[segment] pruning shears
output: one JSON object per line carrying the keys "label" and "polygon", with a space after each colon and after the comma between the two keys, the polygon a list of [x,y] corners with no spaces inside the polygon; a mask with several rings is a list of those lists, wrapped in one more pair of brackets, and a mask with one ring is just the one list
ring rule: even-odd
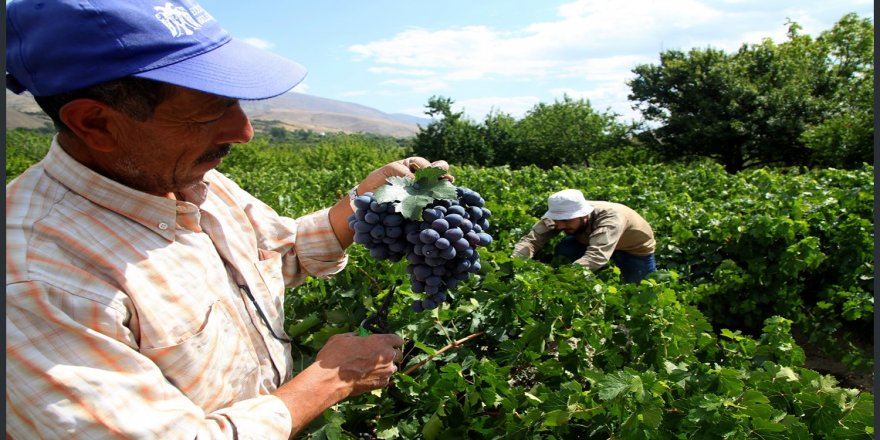
{"label": "pruning shears", "polygon": [[365,336],[376,333],[392,333],[388,321],[388,313],[393,300],[393,296],[397,285],[393,285],[389,290],[378,310],[373,314],[365,318],[360,324],[357,330],[358,336]]}

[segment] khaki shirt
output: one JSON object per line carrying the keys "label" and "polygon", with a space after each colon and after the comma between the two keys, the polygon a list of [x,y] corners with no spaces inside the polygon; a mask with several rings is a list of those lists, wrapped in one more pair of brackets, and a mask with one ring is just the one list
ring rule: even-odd
{"label": "khaki shirt", "polygon": [[[653,254],[655,250],[655,240],[651,226],[640,215],[630,208],[622,204],[603,201],[588,201],[594,208],[585,231],[575,235],[576,240],[588,246],[585,255],[574,262],[594,271],[606,265],[614,251],[619,250],[638,256],[645,256]],[[552,220],[544,218],[535,224],[529,233],[520,239],[514,248],[513,256],[532,257],[538,252],[554,237],[560,233]]]}

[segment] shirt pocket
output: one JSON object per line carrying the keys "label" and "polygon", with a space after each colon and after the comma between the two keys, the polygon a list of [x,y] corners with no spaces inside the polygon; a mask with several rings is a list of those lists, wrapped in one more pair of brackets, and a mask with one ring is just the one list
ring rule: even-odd
{"label": "shirt pocket", "polygon": [[240,395],[252,393],[256,385],[258,364],[255,355],[238,332],[225,308],[217,301],[210,305],[205,314],[205,319],[196,332],[185,337],[179,343],[169,346],[153,348],[141,348],[141,353],[148,357],[161,369],[167,380],[180,390],[192,401],[209,412],[228,405],[235,401]]}

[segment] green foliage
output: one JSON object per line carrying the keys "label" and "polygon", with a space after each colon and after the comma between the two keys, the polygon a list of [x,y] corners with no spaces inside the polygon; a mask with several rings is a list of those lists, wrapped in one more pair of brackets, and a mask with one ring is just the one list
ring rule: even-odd
{"label": "green foliage", "polygon": [[48,151],[52,138],[52,134],[43,130],[14,129],[6,132],[5,171],[6,183],[8,183],[15,177],[22,173],[23,171],[43,158]]}
{"label": "green foliage", "polygon": [[632,127],[615,122],[616,114],[596,112],[586,100],[573,100],[566,95],[563,100],[549,104],[539,103],[518,121],[508,115],[500,113],[489,113],[481,126],[451,111],[452,99],[433,96],[429,101],[426,113],[433,117],[440,117],[418,132],[413,147],[415,154],[430,158],[442,158],[454,164],[488,166],[507,165],[517,168],[533,165],[545,169],[560,165],[588,166],[593,155],[626,149],[638,158],[638,148],[628,139]]}
{"label": "green foliage", "polygon": [[532,108],[516,126],[517,148],[509,153],[513,156],[507,163],[516,168],[532,164],[545,169],[557,165],[588,166],[592,155],[598,152],[627,145],[628,128],[614,121],[617,115],[612,113],[599,113],[593,110],[587,100],[574,100],[566,95],[561,102],[557,101],[550,105],[541,103]]}
{"label": "green foliage", "polygon": [[874,66],[873,62],[874,28],[869,19],[860,19],[854,14],[847,14],[832,29],[819,35],[817,42],[827,48],[831,62],[831,75],[834,88],[831,93],[833,98],[826,110],[826,117],[821,122],[808,126],[802,136],[802,141],[813,153],[814,162],[821,165],[845,168],[857,168],[863,163],[872,163],[873,151]]}
{"label": "green foliage", "polygon": [[630,99],[635,101],[646,120],[656,125],[640,134],[641,140],[670,160],[695,156],[709,157],[724,165],[729,172],[769,165],[815,165],[857,168],[871,160],[873,148],[873,26],[868,19],[859,19],[851,13],[841,19],[832,30],[815,39],[798,33],[800,26],[796,23],[789,23],[788,41],[778,44],[768,39],[759,44],[743,45],[736,53],[728,54],[716,49],[693,49],[686,53],[676,50],[661,52],[659,65],[641,65],[632,70],[637,76],[629,82],[631,89]]}
{"label": "green foliage", "polygon": [[451,200],[456,198],[456,188],[447,180],[439,178],[447,173],[444,169],[433,167],[428,167],[415,172],[413,177],[392,176],[388,178],[388,184],[376,190],[374,197],[378,203],[384,203],[391,202],[396,208],[396,212],[399,212],[406,218],[420,223],[422,210],[435,200]]}
{"label": "green foliage", "polygon": [[[372,170],[392,161],[401,159],[410,155],[408,148],[400,145],[396,139],[362,135],[335,135],[320,141],[316,144],[291,142],[271,143],[267,137],[258,137],[248,144],[235,146],[218,169],[236,181],[246,190],[254,194],[259,194],[261,199],[283,215],[298,216],[329,206],[350,188],[360,182],[366,174],[365,170]],[[303,171],[308,169],[308,179],[304,178]]]}
{"label": "green foliage", "polygon": [[478,127],[471,121],[464,117],[462,112],[453,112],[451,108],[453,101],[447,98],[433,96],[429,100],[425,113],[435,119],[425,127],[420,129],[416,136],[413,148],[414,153],[431,160],[444,159],[451,162],[458,163],[489,165],[495,163],[495,150],[493,146],[487,144]]}
{"label": "green foliage", "polygon": [[[414,313],[408,304],[419,295],[402,286],[390,311],[391,326],[407,340],[404,370],[426,362],[408,374],[394,375],[394,387],[352,398],[328,410],[306,430],[314,438],[341,439],[368,433],[376,438],[603,439],[828,438],[869,439],[873,437],[873,394],[841,386],[835,379],[804,367],[806,357],[791,333],[795,328],[854,368],[871,367],[871,356],[854,342],[873,338],[873,166],[852,169],[755,169],[732,175],[713,162],[687,165],[645,165],[608,168],[452,166],[456,182],[481,193],[492,213],[493,244],[480,252],[484,269],[451,292],[452,302],[430,312]],[[513,245],[546,210],[546,196],[565,187],[582,189],[589,199],[621,202],[636,209],[654,226],[659,270],[637,285],[622,283],[614,266],[587,277],[581,267],[510,258]],[[298,216],[330,205],[374,168],[410,154],[396,141],[344,135],[318,144],[270,143],[267,136],[234,148],[221,167],[225,173],[283,215]],[[352,246],[346,270],[328,279],[308,279],[304,285],[288,290],[285,303],[288,335],[294,339],[297,370],[307,367],[330,335],[353,331],[405,273],[405,262],[374,261],[362,247]],[[38,160],[50,136],[11,132],[7,134],[7,157]]]}
{"label": "green foliage", "polygon": [[[609,169],[452,167],[456,181],[483,194],[493,214],[493,248],[481,253],[484,271],[453,292],[453,304],[430,313],[414,314],[401,299],[392,310],[392,326],[409,341],[405,369],[421,361],[429,361],[409,375],[396,376],[395,387],[338,405],[313,427],[338,426],[341,439],[367,432],[379,438],[797,438],[872,438],[873,395],[840,387],[835,379],[804,368],[805,354],[790,334],[794,326],[855,368],[870,365],[870,354],[849,343],[871,334],[873,170],[758,170],[731,176],[715,164],[692,166],[644,166]],[[659,271],[637,286],[621,283],[614,267],[587,279],[577,266],[555,266],[508,257],[514,243],[545,210],[546,196],[562,187],[582,188],[592,199],[618,200],[641,211],[657,230]],[[352,249],[349,269],[338,277],[291,292],[289,299],[294,317],[322,313],[336,317],[302,347],[305,354],[314,353],[328,334],[351,330],[388,287],[404,275],[404,265],[375,262],[359,249]],[[481,336],[429,360],[440,348],[479,331]],[[314,299],[319,284],[321,301]]]}

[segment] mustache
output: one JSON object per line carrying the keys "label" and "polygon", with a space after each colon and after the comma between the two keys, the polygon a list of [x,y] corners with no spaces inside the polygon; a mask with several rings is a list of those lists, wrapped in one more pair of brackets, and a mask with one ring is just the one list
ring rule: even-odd
{"label": "mustache", "polygon": [[207,152],[198,158],[197,157],[196,163],[203,163],[213,161],[224,157],[229,154],[232,148],[232,144],[225,144],[218,147],[217,149]]}

